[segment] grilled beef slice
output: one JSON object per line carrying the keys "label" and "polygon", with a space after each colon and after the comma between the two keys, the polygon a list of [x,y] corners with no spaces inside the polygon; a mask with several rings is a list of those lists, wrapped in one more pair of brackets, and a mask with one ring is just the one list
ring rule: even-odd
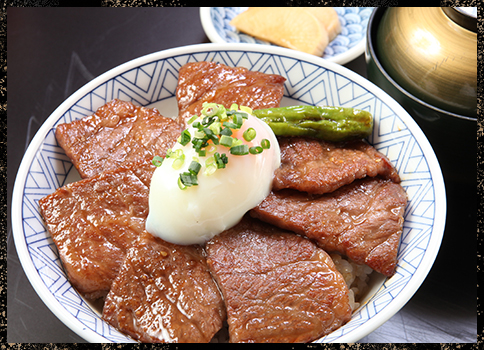
{"label": "grilled beef slice", "polygon": [[247,215],[239,224],[215,237],[206,244],[207,262],[222,292],[226,304],[230,338],[230,342],[308,342],[329,333],[347,322],[351,317],[351,309],[349,304],[348,289],[342,276],[336,269],[329,255],[305,238],[264,223]]}
{"label": "grilled beef slice", "polygon": [[221,327],[226,316],[225,307],[217,286],[209,273],[202,247],[198,245],[182,246],[169,243],[153,236],[145,231],[128,251],[123,264],[106,299],[103,310],[103,319],[124,333],[141,342],[163,343],[168,342],[209,342]]}
{"label": "grilled beef slice", "polygon": [[317,195],[291,190],[272,191],[257,207],[251,210],[250,215],[284,229],[290,230],[316,241],[319,246],[329,252],[338,252],[361,264],[366,264],[375,270],[387,276],[391,276],[394,272],[397,261],[398,248],[403,228],[403,216],[407,200],[406,193],[401,186],[390,181],[377,178],[367,178],[362,180],[358,180],[331,193]]}
{"label": "grilled beef slice", "polygon": [[55,132],[56,138],[59,144],[64,150],[75,166],[82,178],[92,177],[104,171],[113,170],[122,165],[127,165],[145,161],[150,162],[155,155],[164,157],[167,149],[174,145],[182,130],[179,124],[170,118],[163,117],[157,110],[137,106],[132,103],[118,100],[113,100],[99,108],[94,114],[72,122],[58,125]]}
{"label": "grilled beef slice", "polygon": [[283,95],[285,78],[275,74],[269,74],[252,71],[242,67],[233,68],[213,62],[198,62],[185,64],[179,71],[178,85],[176,94],[179,108],[179,121],[186,127],[185,122],[192,116],[201,112],[203,102],[211,102],[221,104],[228,108],[234,103],[256,109],[278,107]]}
{"label": "grilled beef slice", "polygon": [[41,212],[52,238],[58,249],[61,260],[71,283],[80,293],[91,299],[103,297],[107,294],[128,249],[144,229],[148,211],[149,179],[155,167],[151,165],[139,166],[134,170],[122,167],[112,171],[106,171],[99,175],[64,186],[39,201]]}
{"label": "grilled beef slice", "polygon": [[296,137],[279,137],[279,143],[281,150],[281,166],[276,170],[273,185],[274,190],[289,188],[305,192],[320,194],[331,192],[342,186],[367,176],[372,177],[378,176],[389,179],[398,183],[400,179],[396,170],[386,157],[369,144],[362,140],[336,143],[313,139]]}

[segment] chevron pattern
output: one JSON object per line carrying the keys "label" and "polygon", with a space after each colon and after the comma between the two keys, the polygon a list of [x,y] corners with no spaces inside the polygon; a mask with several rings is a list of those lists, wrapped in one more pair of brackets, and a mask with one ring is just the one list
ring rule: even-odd
{"label": "chevron pattern", "polygon": [[135,68],[110,77],[85,93],[61,115],[52,115],[47,121],[51,127],[39,148],[33,154],[28,172],[20,175],[25,177],[21,211],[23,232],[16,232],[26,243],[31,262],[44,284],[43,288],[51,293],[61,307],[76,320],[83,329],[88,329],[102,336],[106,341],[127,342],[131,340],[103,322],[97,312],[81,298],[68,282],[54,244],[46,230],[39,212],[38,200],[63,185],[81,179],[55,139],[54,130],[57,124],[72,121],[93,113],[98,108],[115,97],[142,105],[164,105],[176,109],[176,91],[178,71],[185,63],[207,60],[220,62],[230,66],[243,66],[252,70],[278,74],[287,78],[282,105],[303,104],[338,105],[363,109],[372,113],[375,118],[374,133],[368,140],[392,161],[402,178],[402,185],[408,193],[409,203],[405,213],[405,222],[396,275],[389,279],[377,281],[376,292],[356,313],[348,324],[320,340],[326,342],[339,341],[350,335],[391,305],[417,274],[431,242],[440,243],[442,232],[434,232],[434,221],[439,219],[436,215],[435,194],[443,188],[435,188],[427,158],[432,155],[426,154],[405,121],[408,116],[396,113],[392,101],[383,100],[366,87],[370,83],[359,84],[343,74],[325,67],[323,62],[317,64],[286,56],[270,53],[229,50],[189,52],[168,57],[156,58]]}

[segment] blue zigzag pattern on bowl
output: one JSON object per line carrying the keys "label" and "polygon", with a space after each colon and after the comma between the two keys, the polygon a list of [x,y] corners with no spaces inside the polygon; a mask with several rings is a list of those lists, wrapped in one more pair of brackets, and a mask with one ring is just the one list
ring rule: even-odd
{"label": "blue zigzag pattern on bowl", "polygon": [[393,161],[402,178],[402,185],[409,195],[409,203],[405,213],[405,223],[396,276],[384,281],[376,294],[359,309],[348,324],[319,341],[324,342],[337,341],[341,336],[353,331],[391,303],[412,277],[424,255],[431,236],[434,219],[434,191],[430,171],[419,145],[404,123],[390,107],[362,86],[331,70],[305,61],[278,55],[234,50],[230,51],[205,52],[171,57],[142,65],[101,83],[89,93],[82,97],[55,121],[31,163],[24,190],[22,211],[24,235],[32,261],[45,285],[65,309],[87,327],[112,342],[125,342],[131,340],[103,322],[95,312],[68,283],[55,247],[44,225],[39,211],[38,200],[66,183],[79,179],[78,174],[55,139],[54,129],[57,124],[68,122],[94,113],[97,108],[114,98],[126,100],[142,105],[147,105],[175,97],[178,71],[185,63],[207,60],[245,67],[262,72],[279,74],[287,78],[283,103],[338,105],[360,108],[370,111],[375,116],[375,131],[368,141]]}

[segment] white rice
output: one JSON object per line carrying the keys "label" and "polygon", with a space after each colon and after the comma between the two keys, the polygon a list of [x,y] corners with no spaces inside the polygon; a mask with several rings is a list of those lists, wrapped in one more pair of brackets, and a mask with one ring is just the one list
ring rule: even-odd
{"label": "white rice", "polygon": [[358,264],[351,260],[336,253],[331,253],[330,255],[337,269],[342,275],[349,289],[350,304],[353,311],[359,307],[361,298],[368,288],[369,275],[374,271],[371,268],[363,264]]}

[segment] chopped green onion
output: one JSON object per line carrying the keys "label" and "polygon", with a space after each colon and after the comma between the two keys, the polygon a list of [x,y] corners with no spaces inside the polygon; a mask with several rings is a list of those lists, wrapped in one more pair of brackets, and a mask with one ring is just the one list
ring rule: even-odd
{"label": "chopped green onion", "polygon": [[215,152],[217,149],[218,148],[214,145],[210,145],[206,151],[210,154]]}
{"label": "chopped green onion", "polygon": [[185,156],[183,153],[182,155],[176,158],[173,162],[172,167],[176,170],[180,170],[183,165],[185,160]]}
{"label": "chopped green onion", "polygon": [[230,136],[224,135],[222,135],[220,139],[220,144],[223,146],[231,148],[230,147],[232,146],[233,142],[234,139]]}
{"label": "chopped green onion", "polygon": [[179,141],[179,143],[185,146],[191,141],[191,136],[189,131],[188,130],[184,130],[181,134]]}
{"label": "chopped green onion", "polygon": [[261,142],[261,147],[264,149],[269,149],[270,147],[270,141],[267,139],[263,139]]}
{"label": "chopped green onion", "polygon": [[214,155],[214,159],[218,169],[225,168],[226,164],[228,163],[228,159],[226,155],[224,153],[220,155],[217,151]]}
{"label": "chopped green onion", "polygon": [[188,125],[192,124],[198,117],[198,115],[193,115],[187,122]]}
{"label": "chopped green onion", "polygon": [[201,139],[205,138],[206,134],[202,131],[195,131],[194,136],[194,138]]}
{"label": "chopped green onion", "polygon": [[243,141],[236,138],[233,138],[233,140],[232,147],[242,145],[243,143]]}
{"label": "chopped green onion", "polygon": [[183,184],[186,186],[198,185],[197,176],[195,175],[190,172],[184,172],[180,174],[180,178]]}
{"label": "chopped green onion", "polygon": [[249,142],[253,140],[256,136],[256,131],[255,129],[250,127],[250,128],[247,129],[243,134],[244,139]]}
{"label": "chopped green onion", "polygon": [[206,166],[211,164],[216,163],[214,155],[213,155],[209,157],[208,157],[205,162],[205,164]]}
{"label": "chopped green onion", "polygon": [[218,115],[219,120],[222,122],[228,119],[228,117],[225,109],[224,108],[223,112]]}
{"label": "chopped green onion", "polygon": [[178,184],[181,189],[186,189],[184,188],[194,186],[198,185],[198,183],[197,176],[194,174],[190,172],[184,172],[179,175],[179,179]]}
{"label": "chopped green onion", "polygon": [[208,116],[204,117],[201,123],[202,125],[209,126],[216,120],[216,117],[214,116]]}
{"label": "chopped green onion", "polygon": [[204,175],[209,176],[213,174],[214,174],[217,169],[217,165],[214,163],[211,164],[207,166],[207,164],[204,173]]}
{"label": "chopped green onion", "polygon": [[252,112],[252,109],[246,106],[240,106],[240,110],[241,110],[249,114],[252,114],[253,110]]}
{"label": "chopped green onion", "polygon": [[154,156],[152,160],[152,164],[157,167],[160,167],[162,164],[164,159],[162,157],[158,156]]}
{"label": "chopped green onion", "polygon": [[176,151],[175,149],[174,155],[176,158],[180,158],[182,155],[184,158],[184,154],[182,149],[177,149]]}
{"label": "chopped green onion", "polygon": [[229,163],[228,162],[228,158],[225,153],[222,153],[221,155],[221,159],[224,163],[225,164]]}
{"label": "chopped green onion", "polygon": [[217,166],[217,169],[221,169],[225,168],[225,164],[220,155],[217,151],[214,155],[215,162]]}
{"label": "chopped green onion", "polygon": [[234,155],[245,155],[249,154],[249,149],[248,145],[244,144],[240,145],[234,146],[230,148],[230,153]]}
{"label": "chopped green onion", "polygon": [[186,186],[182,183],[181,177],[179,177],[178,180],[178,187],[182,190],[184,190],[188,187]]}
{"label": "chopped green onion", "polygon": [[192,142],[193,146],[196,150],[198,150],[206,146],[206,141],[202,138],[195,138],[191,140],[193,141]]}
{"label": "chopped green onion", "polygon": [[210,103],[204,102],[202,106],[203,106],[203,108],[201,113],[207,116],[213,116],[217,114],[220,110],[221,107],[224,107],[221,105],[219,105],[215,103]]}
{"label": "chopped green onion", "polygon": [[188,170],[195,175],[197,175],[199,172],[201,168],[201,167],[200,163],[196,161],[192,161],[189,166]]}
{"label": "chopped green onion", "polygon": [[205,162],[205,166],[207,167],[213,164],[215,164],[215,160],[214,156],[210,156],[212,157],[207,158]]}
{"label": "chopped green onion", "polygon": [[165,158],[171,158],[174,154],[171,148],[169,149],[167,149],[166,153]]}
{"label": "chopped green onion", "polygon": [[235,113],[233,117],[233,123],[238,126],[236,128],[239,130],[243,123],[243,117],[241,113]]}
{"label": "chopped green onion", "polygon": [[213,134],[218,135],[220,134],[221,130],[221,123],[219,122],[213,122],[209,127]]}
{"label": "chopped green onion", "polygon": [[204,134],[210,138],[210,136],[214,136],[214,134],[212,130],[210,128],[206,127],[207,128],[203,128],[203,132],[206,133]]}
{"label": "chopped green onion", "polygon": [[263,152],[263,148],[260,146],[254,146],[249,148],[249,153],[252,154],[259,154]]}
{"label": "chopped green onion", "polygon": [[232,134],[232,130],[229,128],[224,128],[220,131],[220,135],[222,135],[231,136]]}
{"label": "chopped green onion", "polygon": [[[228,110],[221,104],[203,102],[201,115],[194,115],[189,118],[187,122],[195,131],[184,130],[178,139],[179,144],[186,146],[190,141],[193,148],[199,157],[206,157],[204,175],[210,175],[214,173],[219,169],[225,168],[228,162],[228,158],[226,154],[217,152],[217,145],[222,145],[228,148],[231,154],[236,155],[259,154],[265,149],[270,148],[270,143],[268,139],[263,139],[260,146],[249,147],[244,141],[250,142],[256,138],[257,134],[255,128],[249,128],[243,133],[243,141],[233,137],[233,129],[240,129],[244,123],[244,119],[248,119],[248,115],[253,113],[251,108],[243,106],[239,106],[233,103]],[[178,180],[178,186],[183,190],[189,187],[198,185],[198,175],[202,167],[198,158],[193,157],[187,171],[180,173]],[[166,153],[166,158],[174,158],[172,166],[177,170],[181,169],[185,161],[185,156],[182,149],[173,150],[169,149]],[[158,167],[163,163],[163,157],[154,157],[151,162]]]}
{"label": "chopped green onion", "polygon": [[205,162],[205,170],[204,174],[207,175],[212,175],[218,168],[217,163],[215,159],[215,156],[210,156]]}
{"label": "chopped green onion", "polygon": [[210,128],[204,128],[203,131],[208,139],[212,140],[214,144],[218,145],[219,144],[219,140],[218,138],[213,132]]}
{"label": "chopped green onion", "polygon": [[216,138],[217,138],[213,132],[210,128],[203,128],[203,131],[208,138],[212,140]]}
{"label": "chopped green onion", "polygon": [[232,122],[225,121],[224,123],[223,121],[223,126],[227,127],[225,128],[235,129],[239,129],[238,125]]}

